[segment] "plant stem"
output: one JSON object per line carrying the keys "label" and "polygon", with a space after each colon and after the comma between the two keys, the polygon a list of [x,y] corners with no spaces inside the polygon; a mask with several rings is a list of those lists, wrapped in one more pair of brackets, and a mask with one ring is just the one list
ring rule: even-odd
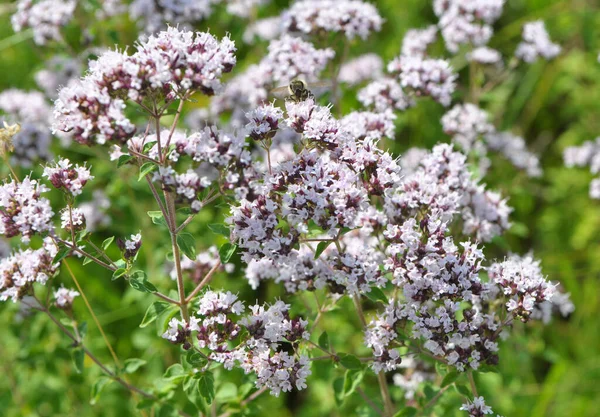
{"label": "plant stem", "polygon": [[[254,400],[267,390],[267,387],[265,386],[256,391],[247,398],[240,403],[240,408],[242,409],[249,403]],[[233,413],[229,411],[228,411],[218,416],[221,417],[228,417]]]}
{"label": "plant stem", "polygon": [[91,306],[82,288],[69,265],[66,260],[63,262],[66,267],[77,288],[81,295],[84,302],[103,338],[113,358],[116,365],[120,368],[121,366],[120,362],[100,323]]}
{"label": "plant stem", "polygon": [[170,233],[173,252],[174,261],[176,269],[177,279],[177,286],[179,297],[179,303],[183,320],[187,323],[189,322],[189,315],[187,307],[183,276],[181,265],[181,257],[177,243],[176,223],[175,214],[175,206],[173,198],[171,194],[167,192],[164,192],[169,219],[167,223],[171,225]]}
{"label": "plant stem", "polygon": [[356,390],[359,394],[372,409],[381,416],[383,416],[384,415],[382,410],[373,403],[360,387],[356,387]]}
{"label": "plant stem", "polygon": [[476,388],[474,378],[471,370],[470,369],[467,373],[467,375],[470,385],[474,397],[478,397],[477,389]]}
{"label": "plant stem", "polygon": [[220,260],[218,260],[216,265],[209,271],[188,297],[184,300],[185,304],[188,304],[198,293],[203,287],[207,285],[210,280],[211,280],[213,275],[218,269],[221,265],[221,264]]}
{"label": "plant stem", "polygon": [[[43,312],[58,326],[60,330],[78,346],[82,349],[85,354],[109,377],[130,391],[138,394],[148,399],[154,400],[158,402],[162,402],[160,399],[149,393],[129,383],[120,377],[105,366],[88,348],[83,345],[82,341],[62,325],[58,319],[46,308],[42,307],[37,309]],[[178,411],[178,414],[183,417],[191,417],[190,415],[182,411]],[[36,298],[36,302],[40,303]]]}
{"label": "plant stem", "polygon": [[101,266],[114,272],[118,269],[104,262],[74,245],[69,242],[62,239],[56,236],[50,236],[55,242],[59,242],[63,244],[69,248],[77,252],[90,259],[94,262]]}
{"label": "plant stem", "polygon": [[170,130],[166,145],[165,146],[165,155],[159,154],[159,159],[161,159],[161,163],[165,161],[171,141],[179,119],[181,114],[181,112],[186,98],[185,96],[180,99],[178,107],[172,124]]}

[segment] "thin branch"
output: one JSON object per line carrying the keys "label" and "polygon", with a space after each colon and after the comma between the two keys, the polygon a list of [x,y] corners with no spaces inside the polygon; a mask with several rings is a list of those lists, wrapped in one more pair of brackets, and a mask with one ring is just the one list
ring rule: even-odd
{"label": "thin branch", "polygon": [[371,400],[360,387],[356,387],[356,390],[359,394],[372,409],[381,416],[383,416],[383,411],[375,404],[371,401]]}
{"label": "thin branch", "polygon": [[172,226],[170,233],[174,261],[176,269],[177,279],[177,286],[179,298],[179,303],[182,317],[186,323],[189,322],[189,315],[187,307],[183,276],[181,265],[181,257],[178,245],[176,240],[177,236],[174,230],[176,229],[175,208],[174,200],[168,192],[164,193],[169,216],[169,221]]}
{"label": "thin branch", "polygon": [[181,98],[170,130],[166,145],[165,146],[165,152],[164,157],[162,154],[161,157],[161,162],[164,162],[169,147],[176,127],[181,114],[181,112],[186,98],[185,96]]}
{"label": "thin branch", "polygon": [[116,265],[111,258],[107,255],[105,251],[100,249],[97,245],[94,244],[88,236],[86,236],[85,240],[98,252],[102,255],[102,257],[115,267],[117,267]]}
{"label": "thin branch", "polygon": [[128,149],[129,154],[133,154],[133,156],[141,158],[153,163],[160,165],[160,162],[148,156],[133,150],[134,149]]}
{"label": "thin branch", "polygon": [[[158,402],[162,402],[160,399],[149,393],[131,384],[124,380],[109,369],[86,347],[83,345],[82,341],[62,325],[62,323],[46,308],[38,309],[43,312],[58,326],[60,330],[74,342],[76,346],[80,347],[87,356],[109,377],[130,391],[138,394],[148,399],[154,400]],[[178,414],[183,417],[192,417],[183,411],[178,410]]]}
{"label": "thin branch", "polygon": [[467,375],[471,388],[474,397],[478,397],[477,389],[476,388],[474,378],[471,370],[470,369],[467,373]]}
{"label": "thin branch", "polygon": [[151,293],[158,297],[172,304],[179,306],[180,304],[180,302],[179,301],[167,296],[167,295],[160,293],[159,291]]}
{"label": "thin branch", "polygon": [[198,293],[202,288],[208,284],[212,278],[213,275],[218,269],[221,265],[221,261],[219,259],[217,262],[205,276],[192,292],[186,299],[185,297],[185,303],[188,304]]}
{"label": "thin branch", "polygon": [[167,225],[170,231],[172,230],[172,227],[169,222],[169,217],[167,211],[167,210],[160,197],[153,183],[148,176],[147,174],[145,177],[151,191],[163,215],[163,217],[167,223]]}
{"label": "thin branch", "polygon": [[88,258],[99,265],[114,272],[118,269],[104,262],[83,250],[78,247],[73,245],[69,242],[62,239],[57,236],[51,236],[52,239],[61,243],[73,250]]}
{"label": "thin branch", "polygon": [[103,338],[113,358],[116,365],[120,368],[121,366],[120,362],[115,352],[104,331],[102,326],[97,318],[82,288],[69,265],[66,260],[63,262],[66,267],[70,275],[77,287],[87,308],[91,315]]}
{"label": "thin branch", "polygon": [[[240,405],[242,409],[249,403],[253,401],[267,390],[266,386],[256,391],[247,398],[240,403]],[[231,410],[221,414],[219,417],[228,417],[232,414]]]}

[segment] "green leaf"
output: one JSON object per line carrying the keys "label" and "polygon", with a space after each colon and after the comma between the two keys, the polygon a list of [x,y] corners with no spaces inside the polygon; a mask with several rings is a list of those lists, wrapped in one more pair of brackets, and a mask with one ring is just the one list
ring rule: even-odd
{"label": "green leaf", "polygon": [[318,244],[315,252],[314,259],[320,258],[319,257],[332,242],[333,241],[323,241]]}
{"label": "green leaf", "polygon": [[229,243],[226,243],[221,246],[219,250],[219,254],[221,261],[223,264],[228,263],[231,258],[235,252],[237,248],[237,245]]}
{"label": "green leaf", "polygon": [[113,272],[112,279],[113,281],[125,275],[127,271],[125,268],[119,268]]}
{"label": "green leaf", "polygon": [[438,390],[436,390],[430,385],[432,384],[426,384],[424,388],[424,393],[426,400],[430,400],[437,394]]}
{"label": "green leaf", "polygon": [[57,263],[61,261],[69,255],[71,249],[65,246],[61,247],[53,259],[52,263]]}
{"label": "green leaf", "polygon": [[212,232],[222,235],[228,238],[230,237],[231,230],[225,225],[223,224],[209,224],[208,227]]}
{"label": "green leaf", "polygon": [[162,335],[166,330],[168,326],[169,321],[178,314],[180,310],[178,306],[171,304],[166,310],[159,314],[156,320],[157,322],[158,336]]}
{"label": "green leaf", "polygon": [[344,379],[340,377],[340,378],[335,379],[333,383],[334,394],[334,398],[336,403],[338,407],[341,406],[344,401],[344,395],[343,391],[344,387]]}
{"label": "green leaf", "polygon": [[186,359],[187,363],[194,367],[202,367],[206,365],[207,363],[207,359],[199,353],[192,350],[189,350],[186,355],[185,359]]}
{"label": "green leaf", "polygon": [[155,398],[144,398],[137,404],[136,408],[139,410],[147,409],[152,407],[155,404],[156,400]]}
{"label": "green leaf", "polygon": [[135,372],[141,367],[147,363],[145,360],[137,358],[132,358],[124,361],[122,372],[127,374],[131,374]]}
{"label": "green leaf", "polygon": [[457,380],[460,375],[457,371],[450,371],[443,379],[440,388],[443,388],[451,384]]}
{"label": "green leaf", "polygon": [[152,293],[157,291],[156,287],[151,283],[147,279],[147,277],[144,271],[139,270],[132,273],[129,278],[129,282],[130,286],[138,291],[148,293]]}
{"label": "green leaf", "polygon": [[362,364],[359,359],[355,356],[350,354],[343,353],[339,353],[341,354],[338,354],[340,364],[346,368],[348,369],[355,370],[360,369],[362,368]]}
{"label": "green leaf", "polygon": [[168,404],[162,404],[158,410],[157,414],[156,412],[156,417],[177,417],[178,413],[176,409],[173,405],[166,403]]}
{"label": "green leaf", "polygon": [[198,388],[201,395],[209,404],[213,401],[215,395],[214,390],[214,378],[212,373],[207,371],[196,375],[198,380]]}
{"label": "green leaf", "polygon": [[102,244],[102,249],[106,250],[112,243],[114,241],[115,237],[113,236],[104,240]]}
{"label": "green leaf", "polygon": [[[90,263],[91,261],[92,263],[92,259],[91,258],[86,256],[83,261],[82,264],[82,265],[86,265]],[[91,255],[95,257],[96,257],[97,253],[92,253]]]}
{"label": "green leaf", "polygon": [[151,219],[153,224],[159,225],[167,227],[167,225],[166,221],[163,216],[163,213],[160,211],[148,211],[147,213],[148,215]]}
{"label": "green leaf", "polygon": [[72,356],[75,369],[78,374],[82,373],[84,368],[83,366],[85,355],[85,354],[82,348],[76,348],[72,350]]}
{"label": "green leaf", "polygon": [[329,337],[326,331],[324,331],[320,336],[318,340],[318,345],[324,349],[328,351],[329,351],[330,344]]}
{"label": "green leaf", "polygon": [[118,268],[126,268],[127,266],[127,264],[125,260],[121,259],[114,261],[115,266]]}
{"label": "green leaf", "polygon": [[216,394],[215,399],[220,403],[224,403],[231,402],[237,400],[238,392],[236,384],[229,382],[225,382],[227,383],[222,384],[218,390]]}
{"label": "green leaf", "polygon": [[92,386],[91,391],[90,405],[94,405],[96,404],[100,394],[105,387],[113,381],[112,379],[106,376],[100,376],[94,383]]}
{"label": "green leaf", "polygon": [[396,413],[395,413],[393,417],[412,417],[416,416],[417,412],[417,409],[413,407],[406,407],[401,410]]}
{"label": "green leaf", "polygon": [[472,399],[472,394],[468,387],[467,386],[463,384],[454,384],[454,386],[457,392],[466,397],[470,399]]}
{"label": "green leaf", "polygon": [[117,165],[118,168],[126,164],[132,160],[134,158],[130,155],[122,155],[118,158]]}
{"label": "green leaf", "polygon": [[86,321],[82,321],[77,327],[78,332],[79,334],[80,340],[83,340],[85,337],[87,333],[87,323]]}
{"label": "green leaf", "polygon": [[187,233],[181,233],[177,235],[176,240],[178,246],[183,253],[191,260],[195,260],[196,256],[196,243],[194,238],[191,234]]}
{"label": "green leaf", "polygon": [[147,326],[156,320],[159,315],[169,307],[169,303],[158,301],[156,301],[150,305],[146,311],[142,321],[138,327],[143,328]]}
{"label": "green leaf", "polygon": [[389,302],[386,296],[381,289],[376,287],[372,287],[370,291],[371,292],[369,292],[365,294],[371,301],[375,302],[380,301],[387,305]]}
{"label": "green leaf", "polygon": [[140,171],[138,179],[138,181],[140,181],[147,175],[153,171],[156,167],[155,163],[150,162],[146,162],[140,167]]}
{"label": "green leaf", "polygon": [[364,375],[362,371],[354,370],[347,370],[345,374],[344,380],[343,395],[348,396],[352,394],[355,390],[362,380]]}
{"label": "green leaf", "polygon": [[164,379],[178,383],[182,381],[186,377],[187,373],[186,372],[181,364],[177,363],[169,367],[164,373],[163,378]]}

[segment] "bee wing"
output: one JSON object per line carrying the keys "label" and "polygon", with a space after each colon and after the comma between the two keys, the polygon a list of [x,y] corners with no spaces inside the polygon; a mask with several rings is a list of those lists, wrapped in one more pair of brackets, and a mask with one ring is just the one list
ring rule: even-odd
{"label": "bee wing", "polygon": [[330,81],[317,81],[315,82],[307,83],[307,87],[310,89],[314,88],[315,89],[324,89],[326,90],[331,88],[332,86],[332,82]]}
{"label": "bee wing", "polygon": [[281,86],[273,89],[269,91],[270,94],[276,96],[282,96],[288,93],[288,87],[287,85],[285,86]]}

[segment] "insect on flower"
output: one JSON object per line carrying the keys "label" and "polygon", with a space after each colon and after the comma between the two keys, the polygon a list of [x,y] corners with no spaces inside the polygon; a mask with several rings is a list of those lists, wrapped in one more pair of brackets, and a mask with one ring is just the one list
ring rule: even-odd
{"label": "insect on flower", "polygon": [[308,83],[301,79],[297,78],[290,81],[288,85],[275,88],[276,89],[271,90],[271,94],[276,95],[274,96],[281,95],[287,91],[288,95],[284,97],[286,101],[300,102],[308,99],[309,98],[314,98],[314,95],[311,89],[328,89],[332,84],[328,81],[321,81],[312,83]]}

